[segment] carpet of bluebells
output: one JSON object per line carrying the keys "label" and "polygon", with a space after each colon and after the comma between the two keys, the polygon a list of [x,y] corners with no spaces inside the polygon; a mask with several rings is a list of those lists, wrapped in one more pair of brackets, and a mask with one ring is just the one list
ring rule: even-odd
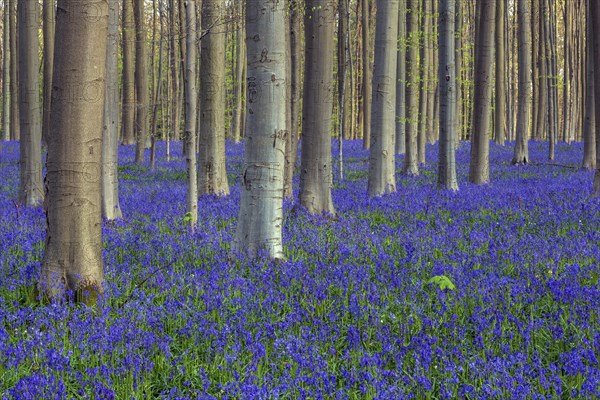
{"label": "carpet of bluebells", "polygon": [[26,209],[15,202],[18,184],[18,144],[4,144],[0,154],[0,398],[5,399],[146,399],[318,399],[523,398],[540,399],[600,397],[600,200],[591,195],[592,173],[579,169],[583,146],[558,144],[555,165],[547,165],[547,143],[531,143],[531,165],[511,166],[512,146],[491,148],[491,185],[475,186],[467,183],[469,144],[463,144],[456,150],[460,191],[449,192],[436,188],[437,146],[428,146],[428,161],[417,178],[397,175],[398,193],[371,200],[366,196],[368,155],[359,142],[345,142],[345,179],[340,181],[335,170],[333,195],[338,217],[311,216],[288,200],[285,204],[284,242],[287,263],[233,258],[230,250],[238,212],[243,145],[227,144],[228,173],[232,194],[226,198],[200,197],[200,226],[193,234],[185,225],[186,175],[180,145],[173,144],[173,160],[164,159],[164,144],[159,145],[156,171],[133,164],[134,148],[120,149],[120,193],[124,219],[103,225],[107,297],[93,309],[81,304],[42,304],[33,294],[43,252],[44,218],[42,209]]}

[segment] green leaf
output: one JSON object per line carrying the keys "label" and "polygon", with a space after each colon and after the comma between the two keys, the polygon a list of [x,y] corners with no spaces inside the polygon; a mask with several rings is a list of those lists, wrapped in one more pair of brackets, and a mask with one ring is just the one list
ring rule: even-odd
{"label": "green leaf", "polygon": [[427,284],[436,284],[442,290],[448,289],[450,290],[454,290],[457,288],[456,287],[453,283],[447,276],[443,275],[437,275],[439,276],[435,276],[428,280]]}
{"label": "green leaf", "polygon": [[184,224],[185,223],[189,223],[191,221],[192,217],[192,216],[191,212],[187,212],[189,213],[186,213],[183,219]]}

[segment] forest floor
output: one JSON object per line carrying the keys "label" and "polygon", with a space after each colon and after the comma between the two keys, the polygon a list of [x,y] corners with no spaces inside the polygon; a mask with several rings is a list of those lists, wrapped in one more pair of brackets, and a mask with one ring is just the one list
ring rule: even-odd
{"label": "forest floor", "polygon": [[230,256],[238,211],[243,145],[228,144],[227,151],[231,196],[199,198],[199,228],[192,234],[185,226],[186,173],[180,144],[172,144],[174,160],[166,162],[163,142],[158,149],[159,161],[155,172],[133,164],[134,148],[120,148],[120,196],[124,219],[103,224],[106,296],[94,309],[78,304],[41,304],[33,294],[43,252],[45,218],[42,209],[27,209],[14,202],[19,184],[18,143],[5,143],[0,151],[0,394],[2,399],[103,398],[281,399],[524,398],[600,398],[600,199],[591,196],[592,172],[579,170],[583,146],[558,144],[555,165],[547,165],[547,144],[531,142],[530,155],[535,165],[511,166],[512,147],[491,146],[491,185],[475,186],[467,183],[469,144],[463,143],[456,152],[460,191],[450,192],[436,188],[437,146],[428,146],[428,160],[418,177],[397,176],[397,193],[370,200],[367,195],[368,152],[357,142],[345,142],[345,180],[334,170],[333,198],[339,217],[312,216],[285,201],[284,247],[288,262],[250,261]]}

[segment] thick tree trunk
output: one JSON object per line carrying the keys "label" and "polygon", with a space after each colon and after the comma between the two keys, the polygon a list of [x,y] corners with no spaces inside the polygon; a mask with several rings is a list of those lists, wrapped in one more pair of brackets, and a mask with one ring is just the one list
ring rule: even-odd
{"label": "thick tree trunk", "polygon": [[421,26],[420,51],[420,63],[419,68],[420,82],[419,87],[420,91],[419,102],[418,129],[418,160],[420,165],[426,163],[426,141],[427,143],[426,127],[428,107],[428,90],[427,86],[429,83],[429,61],[427,56],[428,52],[427,49],[429,36],[428,38],[430,22],[429,0],[421,0]]}
{"label": "thick tree trunk", "polygon": [[586,82],[585,115],[583,135],[584,145],[583,168],[592,170],[596,168],[596,157],[595,128],[596,122],[595,118],[594,79],[594,40],[592,31],[590,2],[595,0],[586,0],[587,15],[586,24],[586,64],[587,74]]}
{"label": "thick tree trunk", "polygon": [[332,15],[334,15],[331,2],[324,0],[308,0],[306,4],[305,25],[305,41],[306,45],[305,54],[304,95],[302,125],[300,204],[308,209],[310,213],[317,214],[326,213],[335,214],[331,193],[332,179],[332,169],[331,138],[333,95],[332,91],[333,75],[333,62],[334,46],[333,37],[334,29]]}
{"label": "thick tree trunk", "polygon": [[531,121],[532,103],[531,88],[532,84],[531,69],[532,64],[531,59],[532,50],[530,17],[531,9],[531,0],[518,0],[518,37],[519,41],[518,50],[518,69],[519,73],[518,84],[518,107],[516,137],[512,162],[514,164],[525,164],[529,162],[528,145],[531,129]]}
{"label": "thick tree trunk", "polygon": [[461,79],[462,75],[462,10],[463,8],[462,1],[455,1],[455,29],[456,33],[455,38],[455,69],[456,85],[455,89],[456,97],[456,114],[455,118],[456,128],[456,145],[458,146],[462,137],[463,124],[461,123],[462,119],[462,106],[463,102],[462,93],[462,83]]}
{"label": "thick tree trunk", "polygon": [[38,55],[39,43],[38,35],[39,11],[39,3],[29,0],[18,0],[18,32],[19,36],[18,47],[19,70],[20,130],[20,186],[19,199],[24,205],[34,207],[40,205],[44,197],[42,179],[41,122],[39,87],[39,59]]}
{"label": "thick tree trunk", "polygon": [[505,39],[505,10],[506,2],[501,0],[496,2],[496,32],[495,36],[496,52],[495,104],[494,121],[494,132],[495,142],[500,145],[504,145],[506,138],[506,108],[507,90],[505,78],[506,62]]}
{"label": "thick tree trunk", "polygon": [[419,115],[418,114],[419,81],[418,40],[418,24],[419,0],[407,0],[407,43],[408,49],[406,53],[406,120],[405,145],[405,155],[403,168],[402,172],[407,175],[418,175],[418,155],[417,132]]}
{"label": "thick tree trunk", "polygon": [[426,0],[428,14],[426,16],[427,19],[426,30],[427,39],[425,43],[427,66],[427,72],[426,76],[427,80],[426,87],[427,100],[426,107],[426,111],[425,132],[427,143],[434,144],[437,139],[436,127],[439,122],[435,112],[436,110],[436,94],[437,90],[436,67],[436,44],[437,38],[435,31],[434,15],[436,14],[434,0]]}
{"label": "thick tree trunk", "polygon": [[18,81],[19,77],[18,71],[19,67],[18,59],[19,57],[17,45],[17,0],[8,0],[7,7],[9,11],[10,27],[9,26],[10,46],[10,92],[12,96],[10,106],[11,107],[10,114],[11,125],[10,138],[12,140],[20,140],[20,121],[19,110],[20,106]]}
{"label": "thick tree trunk", "polygon": [[185,130],[184,132],[186,144],[186,162],[188,181],[188,185],[186,207],[186,211],[189,218],[189,223],[193,230],[198,222],[198,201],[197,170],[196,147],[196,101],[197,97],[196,82],[196,73],[197,47],[195,43],[196,35],[195,31],[196,21],[196,14],[195,1],[185,1],[186,27],[186,49],[185,72],[184,76],[185,82]]}
{"label": "thick tree trunk", "polygon": [[102,216],[108,220],[118,219],[122,217],[118,194],[118,139],[119,111],[118,102],[119,98],[118,67],[119,27],[119,8],[118,0],[108,0],[109,5],[108,30],[108,36],[106,54],[106,72],[103,133],[102,131],[102,202],[101,206]]}
{"label": "thick tree trunk", "polygon": [[[286,1],[281,1],[266,13],[259,12],[263,0],[247,0],[246,27],[248,66],[248,125],[244,159],[242,190],[238,223],[234,247],[236,251],[245,253],[251,257],[256,257],[259,251],[267,251],[269,258],[284,259],[282,242],[284,153],[286,128],[286,93],[288,86],[285,80],[286,44]],[[270,49],[267,55],[265,49]]]}
{"label": "thick tree trunk", "polygon": [[135,128],[136,144],[136,163],[144,163],[144,154],[147,146],[148,128],[149,87],[148,82],[146,23],[144,17],[144,0],[134,0],[134,13],[136,36],[135,57],[135,84],[136,106]]}
{"label": "thick tree trunk", "polygon": [[473,131],[471,137],[471,159],[469,173],[469,181],[476,184],[484,184],[489,182],[489,134],[491,105],[492,68],[494,56],[494,38],[495,4],[494,0],[477,0],[478,13],[480,20],[477,25],[475,43],[476,48],[475,57],[474,84],[474,106]]}
{"label": "thick tree trunk", "polygon": [[372,75],[370,57],[370,29],[369,0],[359,0],[361,4],[362,41],[362,67],[363,71],[362,92],[362,107],[363,123],[362,127],[363,133],[363,148],[368,149],[370,145],[371,111],[372,79]]}
{"label": "thick tree trunk", "polygon": [[50,110],[52,85],[54,46],[55,16],[55,11],[54,0],[43,0],[43,107],[42,130],[42,142],[47,143],[47,137],[50,127]]}
{"label": "thick tree trunk", "polygon": [[406,54],[407,50],[406,13],[406,0],[399,0],[398,23],[398,46],[396,76],[396,103],[395,154],[405,154],[406,122]]}
{"label": "thick tree trunk", "polygon": [[201,41],[201,68],[200,141],[198,184],[200,195],[207,194],[220,196],[229,194],[229,190],[225,162],[225,57],[225,31],[224,22],[225,0],[202,0],[202,27],[208,31]]}
{"label": "thick tree trunk", "polygon": [[122,22],[123,26],[122,35],[123,50],[122,87],[122,115],[121,128],[122,144],[129,145],[135,144],[134,122],[135,116],[135,56],[135,30],[132,0],[123,0]]}
{"label": "thick tree trunk", "polygon": [[10,43],[10,19],[9,17],[11,12],[10,1],[5,0],[4,5],[5,3],[3,18],[3,59],[2,63],[3,79],[2,85],[3,101],[3,115],[2,140],[6,141],[10,140],[11,117],[10,112],[10,104],[12,100],[10,89],[10,59],[14,56],[11,54]]}
{"label": "thick tree trunk", "polygon": [[[47,220],[46,245],[42,269],[42,289],[52,298],[60,296],[69,290],[77,294],[77,298],[89,304],[95,303],[98,294],[103,292],[102,240],[101,221],[101,183],[102,125],[104,101],[104,93],[100,90],[94,102],[70,95],[70,89],[74,84],[80,86],[105,85],[105,64],[106,56],[108,0],[58,0],[58,8],[56,30],[56,43],[61,43],[56,48],[52,103],[51,128],[48,144],[46,216]],[[97,13],[92,20],[87,11],[92,4]]]}
{"label": "thick tree trunk", "polygon": [[373,79],[373,103],[371,123],[371,140],[369,164],[368,193],[370,197],[374,197],[396,192],[395,169],[395,115],[397,59],[398,23],[398,0],[378,0],[377,5],[376,31],[375,42],[375,58]]}
{"label": "thick tree trunk", "polygon": [[440,136],[438,178],[438,186],[451,190],[458,190],[458,186],[456,173],[455,156],[456,122],[456,71],[454,63],[455,57],[455,0],[443,0],[440,5],[439,24],[439,63],[438,76],[440,91]]}

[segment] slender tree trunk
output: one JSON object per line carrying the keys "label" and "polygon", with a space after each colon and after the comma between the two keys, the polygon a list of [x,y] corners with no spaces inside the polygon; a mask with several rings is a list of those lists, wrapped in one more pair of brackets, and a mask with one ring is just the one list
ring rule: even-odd
{"label": "slender tree trunk", "polygon": [[495,2],[491,0],[477,0],[478,13],[480,20],[477,25],[475,43],[476,47],[475,58],[474,83],[474,105],[473,132],[471,136],[471,158],[469,174],[469,181],[476,184],[484,184],[489,182],[489,133],[491,106],[491,84],[494,49]]}
{"label": "slender tree trunk", "polygon": [[18,0],[18,28],[19,39],[18,44],[19,74],[20,126],[21,130],[20,145],[20,188],[19,199],[24,205],[32,207],[40,205],[44,196],[42,181],[41,122],[39,87],[39,59],[38,55],[39,43],[38,35],[39,9],[38,3],[27,0]]}
{"label": "slender tree trunk", "polygon": [[407,49],[406,14],[407,16],[406,4],[407,0],[399,0],[398,28],[398,49],[396,75],[396,103],[395,154],[405,154],[406,128],[406,57]]}
{"label": "slender tree trunk", "polygon": [[122,93],[122,115],[121,128],[122,144],[129,145],[135,144],[134,120],[135,118],[135,54],[135,29],[133,11],[133,0],[123,0],[123,10],[122,15],[123,23],[122,38],[123,46]]}
{"label": "slender tree trunk", "polygon": [[519,97],[518,102],[518,108],[516,138],[512,163],[515,164],[525,164],[529,162],[528,149],[528,142],[530,137],[532,104],[531,101],[531,65],[532,67],[531,56],[532,52],[531,47],[531,25],[529,25],[531,9],[531,0],[518,0],[518,37],[519,41],[518,50],[518,68],[519,72],[518,93]]}
{"label": "slender tree trunk", "polygon": [[456,146],[458,147],[462,138],[463,125],[462,124],[462,107],[463,102],[462,89],[462,12],[463,6],[461,1],[455,1],[455,32],[456,30],[455,39],[455,69],[456,85],[455,89],[456,97],[456,114],[455,118],[456,128]]}
{"label": "slender tree trunk", "polygon": [[144,16],[144,0],[134,0],[134,14],[136,34],[135,59],[135,84],[136,106],[135,128],[136,144],[136,163],[144,163],[144,156],[148,133],[148,118],[149,96],[148,78],[147,55],[147,40]]}
{"label": "slender tree trunk", "polygon": [[538,81],[535,82],[537,93],[537,107],[535,116],[536,120],[535,124],[536,130],[533,134],[537,140],[542,140],[546,138],[547,118],[547,103],[548,97],[547,86],[547,78],[548,72],[546,68],[546,39],[545,21],[546,17],[546,8],[543,0],[542,1],[538,8],[539,15],[537,16],[538,20],[538,47],[536,64],[538,72]]}
{"label": "slender tree trunk", "polygon": [[435,129],[437,122],[437,118],[435,114],[436,108],[436,93],[437,89],[436,74],[436,59],[435,55],[436,51],[436,37],[434,19],[435,12],[434,5],[434,0],[426,0],[428,14],[426,15],[427,21],[425,34],[427,38],[425,44],[427,68],[426,79],[426,95],[427,97],[426,108],[425,132],[427,143],[434,144],[437,139],[437,135]]}
{"label": "slender tree trunk", "polygon": [[361,4],[362,41],[362,64],[363,72],[362,93],[363,137],[363,148],[368,149],[370,145],[371,112],[372,76],[370,58],[370,40],[369,35],[370,31],[369,10],[369,0],[360,0]]}
{"label": "slender tree trunk", "polygon": [[407,39],[410,44],[406,53],[406,75],[407,79],[406,100],[406,121],[405,154],[404,163],[402,172],[407,175],[418,175],[418,146],[417,142],[418,114],[419,79],[418,54],[418,24],[419,0],[407,0]]}
{"label": "slender tree trunk", "polygon": [[[159,0],[159,6],[160,12],[159,16],[160,22],[160,37],[158,64],[157,78],[152,107],[151,122],[151,143],[150,166],[151,170],[155,170],[156,158],[156,144],[159,136],[157,131],[158,127],[158,113],[159,105],[162,110],[163,98],[163,52],[164,45],[163,41],[164,31],[164,26],[162,12],[162,0]],[[164,123],[165,111],[161,110],[162,122],[162,127],[164,130]],[[194,20],[196,14],[194,12]]]}
{"label": "slender tree trunk", "polygon": [[223,55],[225,51],[225,33],[224,22],[225,0],[202,0],[202,27],[209,32],[201,40],[201,75],[200,134],[199,171],[198,178],[199,194],[205,194],[222,196],[230,194],[225,163],[225,59]]}
{"label": "slender tree trunk", "polygon": [[[302,64],[302,39],[303,33],[301,23],[302,14],[299,11],[301,10],[299,0],[290,0],[290,35],[291,57],[291,82],[290,86],[291,90],[291,134],[292,140],[296,142],[296,148],[298,147],[299,137],[299,122],[301,110],[302,84],[302,72],[301,68]],[[297,163],[297,151],[295,154],[296,159],[295,163]]]}
{"label": "slender tree trunk", "polygon": [[430,22],[430,12],[427,0],[421,0],[421,36],[419,41],[420,55],[419,73],[420,79],[419,90],[420,88],[418,123],[418,156],[419,164],[424,164],[426,161],[426,122],[428,117],[427,113],[428,93],[427,85],[429,84],[429,61],[427,55],[428,38]]}
{"label": "slender tree trunk", "polygon": [[506,107],[507,91],[505,77],[506,63],[505,40],[505,8],[506,4],[505,0],[499,0],[496,4],[496,32],[495,36],[496,50],[496,68],[495,93],[494,134],[496,143],[503,146],[506,139]]}
{"label": "slender tree trunk", "polygon": [[438,173],[438,186],[451,190],[458,190],[458,186],[456,173],[455,156],[456,122],[456,69],[454,64],[455,56],[455,0],[442,0],[440,6],[439,25],[439,60],[438,79],[440,87],[440,139]]}
{"label": "slender tree trunk", "polygon": [[180,109],[179,95],[180,91],[179,86],[180,68],[181,64],[179,61],[178,42],[177,37],[182,33],[177,29],[178,19],[178,0],[170,0],[169,7],[169,11],[170,29],[171,33],[170,38],[170,46],[172,83],[171,110],[171,131],[166,145],[167,147],[167,159],[170,159],[170,140],[175,139],[176,141],[179,136],[181,107]]}
{"label": "slender tree trunk", "polygon": [[108,0],[109,5],[108,14],[108,35],[106,53],[106,71],[104,113],[104,121],[102,135],[102,184],[101,188],[102,200],[101,206],[102,216],[108,220],[118,219],[122,217],[118,194],[118,141],[119,111],[118,102],[119,98],[118,69],[119,25],[119,8],[118,0]]}
{"label": "slender tree trunk", "polygon": [[15,56],[11,55],[10,42],[10,21],[11,5],[10,1],[6,0],[4,2],[3,27],[3,60],[2,64],[3,78],[2,84],[3,102],[3,119],[2,140],[6,141],[10,140],[10,129],[12,125],[11,121],[10,108],[12,97],[10,90],[10,59]]}
{"label": "slender tree trunk", "polygon": [[396,192],[395,169],[395,118],[396,84],[398,25],[398,0],[378,0],[376,24],[374,77],[373,86],[373,103],[371,125],[371,140],[369,164],[368,193],[370,197],[375,197]]}
{"label": "slender tree trunk", "polygon": [[583,136],[584,142],[583,168],[591,170],[596,169],[596,154],[595,137],[596,123],[595,119],[594,78],[594,51],[594,40],[592,30],[590,2],[596,0],[586,0],[587,15],[586,24],[586,66],[587,70],[585,108],[585,115]]}
{"label": "slender tree trunk", "polygon": [[186,21],[186,49],[185,72],[184,76],[185,82],[184,88],[185,92],[185,130],[184,132],[186,144],[186,162],[188,181],[188,185],[186,207],[186,211],[189,218],[189,223],[193,230],[198,223],[198,199],[196,145],[196,100],[197,96],[196,83],[196,72],[197,48],[195,44],[196,35],[195,31],[196,21],[196,12],[195,1],[188,0],[184,2],[185,6]]}
{"label": "slender tree trunk", "polygon": [[243,2],[240,1],[236,6],[238,19],[236,33],[236,41],[237,43],[236,52],[234,90],[234,98],[235,104],[233,110],[233,115],[231,129],[231,136],[234,142],[238,143],[243,136],[243,132],[241,131],[242,121],[241,122],[243,100],[245,92],[244,89],[245,87],[243,77],[244,73],[244,69],[247,63],[246,59],[245,32],[244,21]]}
{"label": "slender tree trunk", "polygon": [[[102,128],[104,93],[100,91],[94,101],[86,101],[82,98],[73,98],[69,93],[73,84],[83,87],[90,85],[105,85],[105,63],[106,57],[108,0],[58,0],[58,8],[56,30],[56,46],[52,103],[51,130],[48,142],[46,216],[47,223],[45,252],[42,269],[42,289],[52,298],[62,296],[68,289],[77,294],[77,299],[92,305],[103,290],[101,202],[101,180]],[[92,20],[87,10],[93,5],[97,13]]]}
{"label": "slender tree trunk", "polygon": [[54,46],[55,16],[55,11],[54,0],[43,0],[43,111],[42,134],[42,142],[46,144],[46,140],[50,127],[50,109],[52,85]]}
{"label": "slender tree trunk", "polygon": [[332,87],[333,75],[333,54],[334,45],[333,36],[334,26],[332,4],[326,0],[307,0],[306,4],[305,25],[305,57],[304,92],[302,134],[300,204],[308,209],[310,213],[317,214],[326,213],[335,214],[331,193],[332,179],[331,120],[333,101]]}
{"label": "slender tree trunk", "polygon": [[17,0],[9,0],[7,7],[9,11],[10,27],[9,26],[10,46],[10,92],[12,96],[10,104],[11,108],[10,112],[11,128],[10,140],[20,140],[20,120],[19,111],[20,107],[19,94],[19,73],[19,63],[18,61],[19,57],[17,43]]}
{"label": "slender tree trunk", "polygon": [[[283,210],[283,181],[284,153],[286,129],[286,95],[287,87],[285,66],[286,60],[286,1],[279,2],[267,13],[256,12],[262,4],[262,0],[247,0],[246,27],[248,66],[248,134],[245,146],[243,178],[238,223],[234,247],[236,251],[245,253],[251,257],[256,257],[259,251],[266,251],[271,259],[284,259],[282,240]],[[269,49],[269,54],[265,56],[264,49]],[[270,96],[260,95],[268,92]]]}

